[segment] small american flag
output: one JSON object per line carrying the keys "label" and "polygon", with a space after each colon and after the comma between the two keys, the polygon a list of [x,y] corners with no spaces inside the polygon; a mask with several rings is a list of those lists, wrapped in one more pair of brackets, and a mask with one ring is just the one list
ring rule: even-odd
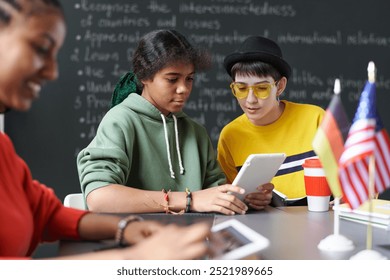
{"label": "small american flag", "polygon": [[376,91],[375,84],[368,81],[365,86],[360,98],[357,110],[345,144],[344,149],[339,161],[339,178],[344,198],[353,210],[369,199],[369,161],[372,154],[375,159],[375,182],[374,187],[376,193],[380,193],[390,186],[390,142],[388,133],[384,128],[381,120],[376,110]]}

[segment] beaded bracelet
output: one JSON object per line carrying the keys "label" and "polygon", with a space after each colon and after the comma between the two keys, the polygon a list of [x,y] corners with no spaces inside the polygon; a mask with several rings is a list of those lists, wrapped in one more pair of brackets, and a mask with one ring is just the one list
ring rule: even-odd
{"label": "beaded bracelet", "polygon": [[166,191],[163,187],[162,191],[164,195],[164,200],[165,202],[164,209],[167,215],[170,211],[169,206],[170,208],[169,201],[169,192],[172,190]]}
{"label": "beaded bracelet", "polygon": [[130,215],[132,216],[128,216],[122,219],[118,222],[118,227],[115,238],[116,243],[119,247],[123,247],[127,245],[126,244],[123,239],[124,237],[124,232],[125,230],[128,225],[129,224],[136,221],[143,221],[143,218],[139,217],[140,216]]}
{"label": "beaded bracelet", "polygon": [[171,210],[171,208],[174,208],[174,205],[170,205],[169,202],[169,193],[171,192],[170,188],[167,192],[163,187],[162,191],[164,196],[165,205],[163,204],[158,204],[158,205],[162,206],[166,214],[171,214],[180,215],[184,213],[185,211],[184,209],[178,212]]}
{"label": "beaded bracelet", "polygon": [[191,191],[187,188],[186,189],[186,206],[185,211],[186,213],[190,212],[191,203],[192,199],[192,195]]}

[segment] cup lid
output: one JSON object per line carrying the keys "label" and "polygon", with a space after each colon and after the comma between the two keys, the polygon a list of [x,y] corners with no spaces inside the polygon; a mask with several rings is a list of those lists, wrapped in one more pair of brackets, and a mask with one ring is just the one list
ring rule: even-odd
{"label": "cup lid", "polygon": [[308,158],[310,159],[306,159],[302,165],[305,168],[322,168],[322,165],[319,159],[317,158]]}

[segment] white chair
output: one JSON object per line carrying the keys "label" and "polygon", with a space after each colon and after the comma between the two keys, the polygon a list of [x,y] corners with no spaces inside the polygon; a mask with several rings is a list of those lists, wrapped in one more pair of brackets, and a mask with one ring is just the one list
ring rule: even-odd
{"label": "white chair", "polygon": [[66,197],[64,199],[64,206],[78,209],[85,210],[87,209],[85,204],[84,202],[84,198],[82,193],[73,193],[66,195]]}

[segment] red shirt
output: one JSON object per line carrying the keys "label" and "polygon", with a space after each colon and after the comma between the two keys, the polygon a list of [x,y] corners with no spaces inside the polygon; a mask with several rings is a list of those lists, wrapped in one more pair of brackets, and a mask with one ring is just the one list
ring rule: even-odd
{"label": "red shirt", "polygon": [[53,241],[61,239],[79,239],[78,230],[78,223],[81,217],[88,212],[75,209],[64,207],[59,199],[55,195],[53,190],[35,180],[32,179],[30,171],[25,163],[16,153],[11,141],[5,134],[0,132],[0,258],[21,258],[30,257],[40,242],[47,241]]}

